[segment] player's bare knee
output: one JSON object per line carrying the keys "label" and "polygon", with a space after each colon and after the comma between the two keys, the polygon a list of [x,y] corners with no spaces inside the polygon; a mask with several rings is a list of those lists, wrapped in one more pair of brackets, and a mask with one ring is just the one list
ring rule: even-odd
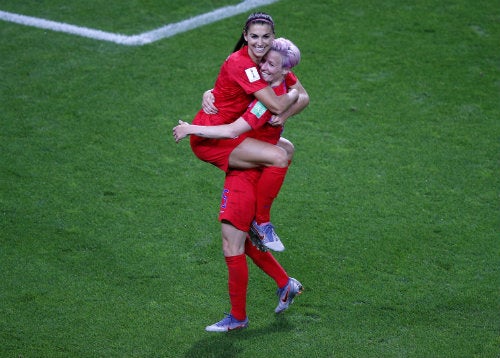
{"label": "player's bare knee", "polygon": [[271,166],[282,167],[287,167],[288,165],[288,155],[286,150],[280,147],[276,147],[275,153],[274,156],[273,165]]}
{"label": "player's bare knee", "polygon": [[289,162],[292,161],[294,154],[295,149],[293,143],[285,138],[281,137],[278,143],[278,146],[282,148],[286,151],[287,155],[287,158]]}
{"label": "player's bare knee", "polygon": [[287,155],[287,159],[289,162],[292,161],[294,154],[295,149],[293,144],[290,141],[288,145],[284,148],[286,151]]}

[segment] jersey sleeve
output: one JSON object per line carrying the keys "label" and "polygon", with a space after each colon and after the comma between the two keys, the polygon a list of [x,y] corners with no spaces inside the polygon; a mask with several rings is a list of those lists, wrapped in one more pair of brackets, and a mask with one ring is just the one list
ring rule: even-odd
{"label": "jersey sleeve", "polygon": [[298,79],[294,73],[290,71],[291,72],[288,72],[285,78],[286,87],[289,88],[296,84],[298,80]]}
{"label": "jersey sleeve", "polygon": [[[273,113],[267,109],[264,104],[259,101],[256,98],[249,106],[246,111],[242,116],[249,124],[254,130],[260,128],[272,118]],[[274,87],[273,88],[274,91],[279,97],[287,92],[288,82],[294,84],[298,81],[295,75],[289,76],[292,72],[289,72],[281,84]]]}
{"label": "jersey sleeve", "polygon": [[245,61],[244,58],[240,58],[240,60],[236,59],[232,59],[230,66],[234,69],[229,72],[232,74],[234,81],[236,81],[247,94],[251,94],[260,90],[268,86],[267,82],[262,78],[259,70],[256,64],[251,61]]}
{"label": "jersey sleeve", "polygon": [[259,100],[254,100],[249,106],[246,112],[241,116],[254,130],[261,127],[271,119],[272,114]]}

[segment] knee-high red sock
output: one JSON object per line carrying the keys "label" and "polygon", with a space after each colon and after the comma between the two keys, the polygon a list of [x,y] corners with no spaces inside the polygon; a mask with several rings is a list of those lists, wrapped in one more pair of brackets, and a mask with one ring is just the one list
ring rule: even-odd
{"label": "knee-high red sock", "polygon": [[284,287],[288,282],[289,277],[287,273],[284,269],[269,251],[267,252],[263,252],[254,247],[248,238],[245,242],[245,253],[252,259],[254,263],[268,275],[273,278],[279,287]]}
{"label": "knee-high red sock", "polygon": [[244,254],[234,256],[226,257],[225,258],[228,270],[228,287],[231,306],[231,312],[232,316],[239,320],[244,320],[246,317],[246,299],[248,283],[248,268],[246,258]]}
{"label": "knee-high red sock", "polygon": [[277,196],[281,188],[285,178],[289,166],[285,167],[268,167],[264,168],[257,184],[256,196],[256,215],[255,219],[258,224],[266,223],[270,221],[270,214],[272,203]]}

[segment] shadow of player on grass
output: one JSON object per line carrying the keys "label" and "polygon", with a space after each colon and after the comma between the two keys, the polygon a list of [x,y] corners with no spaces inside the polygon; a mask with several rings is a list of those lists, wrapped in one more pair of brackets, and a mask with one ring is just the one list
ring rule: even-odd
{"label": "shadow of player on grass", "polygon": [[215,333],[207,332],[207,336],[195,343],[184,355],[185,358],[204,357],[232,358],[237,357],[244,352],[244,347],[238,343],[244,340],[252,340],[260,337],[264,335],[268,336],[273,334],[277,334],[290,331],[295,328],[284,315],[277,315],[275,321],[264,327],[252,329],[251,322],[248,328],[232,332],[220,333]]}

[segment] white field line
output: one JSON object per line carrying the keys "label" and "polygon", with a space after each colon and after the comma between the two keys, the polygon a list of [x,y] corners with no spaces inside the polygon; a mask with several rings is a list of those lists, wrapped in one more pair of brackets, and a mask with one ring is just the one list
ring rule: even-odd
{"label": "white field line", "polygon": [[6,12],[0,10],[0,20],[6,21],[53,31],[62,32],[93,39],[117,43],[122,45],[139,46],[151,43],[161,39],[171,37],[179,33],[185,32],[232,16],[246,12],[257,7],[271,4],[280,0],[246,0],[236,5],[223,7],[207,13],[197,16],[175,23],[169,24],[154,30],[131,36],[107,32],[95,29],[81,27],[65,23],[56,22],[39,18]]}

